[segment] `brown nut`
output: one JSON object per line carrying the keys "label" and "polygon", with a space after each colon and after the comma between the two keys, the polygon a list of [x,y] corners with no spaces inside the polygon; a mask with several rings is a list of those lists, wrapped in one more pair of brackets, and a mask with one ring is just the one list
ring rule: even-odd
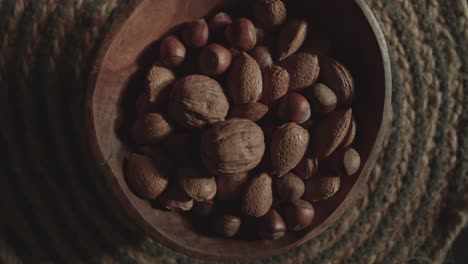
{"label": "brown nut", "polygon": [[200,48],[204,46],[208,43],[209,35],[209,31],[208,26],[205,20],[203,19],[198,19],[198,20],[188,23],[184,28],[182,32],[182,39],[186,45],[195,48]]}
{"label": "brown nut", "polygon": [[326,116],[323,120],[320,121],[315,132],[313,146],[313,151],[318,158],[323,158],[327,157],[334,152],[343,141],[351,123],[352,115],[352,109],[344,109],[335,111]]}
{"label": "brown nut", "polygon": [[174,184],[175,185],[170,185],[164,193],[162,193],[158,200],[161,206],[169,210],[176,211],[187,211],[191,210],[194,204],[193,199],[186,194],[178,185]]}
{"label": "brown nut", "polygon": [[181,43],[177,37],[173,36],[168,36],[161,42],[160,49],[160,58],[163,63],[167,66],[171,68],[177,67],[181,65],[185,58],[186,54],[186,50],[185,46]]}
{"label": "brown nut", "polygon": [[155,104],[154,104],[149,101],[149,97],[148,97],[145,92],[137,97],[135,105],[135,109],[138,117],[140,117],[152,112],[156,112],[157,108]]}
{"label": "brown nut", "polygon": [[230,69],[227,78],[227,88],[231,97],[232,101],[236,104],[243,104],[252,102],[256,102],[259,100],[262,93],[262,74],[259,66],[255,60],[246,53],[242,51],[242,53],[235,57],[234,58]]}
{"label": "brown nut", "polygon": [[345,137],[343,140],[341,147],[344,148],[346,148],[352,145],[354,142],[356,135],[356,133],[357,127],[355,118],[353,116],[351,124]]}
{"label": "brown nut", "polygon": [[226,31],[226,39],[230,42],[233,47],[242,51],[246,51],[250,50],[255,47],[257,41],[256,28],[250,20],[246,18],[240,18],[235,20],[227,26]]}
{"label": "brown nut", "polygon": [[286,232],[286,225],[283,220],[281,216],[275,209],[271,208],[266,215],[258,219],[257,224],[257,229],[261,238],[265,240],[276,240],[284,236]]}
{"label": "brown nut", "polygon": [[336,94],[338,107],[345,107],[350,105],[352,101],[354,92],[354,82],[352,77],[350,73],[345,66],[338,62],[330,58],[324,56],[320,58],[321,76],[325,84]]}
{"label": "brown nut", "polygon": [[154,64],[150,69],[146,77],[146,86],[145,93],[148,97],[148,100],[155,105],[159,105],[165,101],[167,101],[171,85],[176,81],[176,77],[174,72],[172,70],[162,66],[158,64]]}
{"label": "brown nut", "polygon": [[284,215],[286,223],[289,229],[295,231],[299,231],[304,229],[311,225],[313,221],[315,215],[315,211],[313,206],[308,202],[304,200],[294,200],[289,203],[286,207],[284,211]]}
{"label": "brown nut", "polygon": [[228,114],[229,104],[227,98],[218,82],[206,76],[200,75],[189,75],[178,80],[174,85],[171,94],[169,105],[169,112],[175,121],[182,126],[189,128],[201,128],[219,121],[223,121]]}
{"label": "brown nut", "polygon": [[277,100],[284,96],[288,91],[290,79],[290,76],[286,69],[276,65],[271,65],[266,67],[262,70],[263,80],[263,88],[261,97],[259,101],[269,106],[270,106]]}
{"label": "brown nut", "polygon": [[225,237],[231,237],[235,236],[238,232],[240,228],[241,224],[241,220],[239,217],[229,214],[224,214],[215,218],[215,228],[217,233]]}
{"label": "brown nut", "polygon": [[301,198],[305,191],[305,186],[303,180],[299,177],[292,173],[286,173],[283,177],[275,179],[275,189],[277,194],[281,201],[290,201],[297,200]]}
{"label": "brown nut", "polygon": [[142,198],[151,200],[157,198],[166,188],[168,184],[168,178],[165,171],[154,163],[151,158],[138,154],[132,154],[127,157],[125,165],[125,175],[127,183],[132,192]]}
{"label": "brown nut", "polygon": [[266,29],[273,29],[277,28],[286,22],[287,14],[286,8],[284,4],[281,0],[257,0],[254,6],[254,14],[256,20],[260,26]]}
{"label": "brown nut", "polygon": [[303,123],[309,119],[311,115],[311,108],[308,101],[305,97],[298,93],[290,93],[280,99],[278,109],[278,118],[283,121],[288,122],[294,122],[299,124]]}
{"label": "brown nut", "polygon": [[262,173],[251,180],[250,184],[247,187],[243,198],[242,207],[242,211],[245,215],[255,217],[261,217],[265,215],[270,209],[273,202],[272,181],[271,177],[267,173]]}
{"label": "brown nut", "polygon": [[331,170],[338,174],[342,175],[351,176],[355,174],[359,170],[361,163],[361,159],[359,153],[353,148],[342,149],[343,150],[335,151],[328,159],[327,157],[326,163],[330,170]]}
{"label": "brown nut", "polygon": [[228,25],[232,23],[232,20],[230,15],[224,12],[219,12],[208,20],[208,25],[211,36],[218,36],[224,33],[225,30]]}
{"label": "brown nut", "polygon": [[259,103],[246,103],[248,104],[237,105],[233,105],[235,106],[231,107],[230,118],[237,118],[248,119],[254,122],[256,122],[262,118],[266,115],[269,109],[266,105]]}
{"label": "brown nut", "polygon": [[236,200],[242,197],[247,183],[249,179],[248,173],[244,172],[244,173],[224,175],[219,175],[217,178],[217,188],[218,188],[216,197],[220,200],[230,201],[231,200]]}
{"label": "brown nut", "polygon": [[201,157],[206,167],[215,174],[234,174],[246,172],[256,167],[260,162],[265,151],[264,135],[261,128],[252,121],[244,119],[231,119],[226,121],[217,123],[211,128],[204,131],[201,141]]}
{"label": "brown nut", "polygon": [[143,145],[146,144],[154,144],[159,142],[163,140],[169,136],[173,130],[172,127],[161,114],[155,113],[150,113],[141,117],[135,121],[131,129],[132,137],[135,143]]}
{"label": "brown nut", "polygon": [[214,210],[215,206],[215,204],[214,200],[209,200],[205,201],[196,201],[193,206],[192,211],[196,216],[202,217],[206,217],[212,214]]}
{"label": "brown nut", "polygon": [[313,177],[317,174],[319,166],[318,159],[314,157],[304,157],[298,165],[294,168],[294,172],[300,177],[304,180],[307,180]]}
{"label": "brown nut", "polygon": [[200,166],[194,166],[192,167],[182,167],[178,172],[178,178],[180,187],[192,198],[197,201],[203,201],[212,199],[215,195],[217,191],[217,187],[215,179],[210,173]]}
{"label": "brown nut", "polygon": [[307,99],[310,101],[314,115],[320,115],[331,112],[336,109],[337,102],[337,98],[334,92],[324,84],[319,83],[309,88],[306,92]]}
{"label": "brown nut", "polygon": [[320,68],[318,61],[318,57],[315,55],[307,53],[298,53],[288,57],[279,64],[287,70],[290,75],[289,89],[293,91],[298,91],[310,86],[314,84],[318,77],[319,76]]}
{"label": "brown nut", "polygon": [[278,38],[277,49],[277,56],[279,60],[283,60],[298,51],[306,39],[308,27],[308,23],[304,20],[297,19],[293,19],[284,25],[282,29]]}
{"label": "brown nut", "polygon": [[336,176],[337,175],[332,173],[322,170],[318,173],[317,177],[313,178],[306,182],[306,191],[304,195],[304,199],[310,202],[315,202],[320,200],[324,200],[328,199],[337,193],[340,187],[340,177]]}
{"label": "brown nut", "polygon": [[296,167],[303,158],[307,150],[310,138],[308,131],[295,123],[289,123],[284,125],[277,130],[273,137],[271,145],[271,154],[272,166],[275,173],[276,173],[279,178],[292,169]]}
{"label": "brown nut", "polygon": [[177,132],[172,134],[164,141],[163,145],[164,147],[174,160],[181,162],[193,160],[194,157],[198,156],[197,140],[194,134],[185,132]]}
{"label": "brown nut", "polygon": [[215,76],[223,74],[227,70],[231,63],[232,56],[229,50],[218,44],[212,43],[203,48],[201,52],[199,61],[200,71],[204,74],[210,76]]}
{"label": "brown nut", "polygon": [[258,64],[260,68],[261,69],[265,68],[265,67],[273,64],[273,60],[271,54],[270,48],[266,46],[257,46],[248,53]]}

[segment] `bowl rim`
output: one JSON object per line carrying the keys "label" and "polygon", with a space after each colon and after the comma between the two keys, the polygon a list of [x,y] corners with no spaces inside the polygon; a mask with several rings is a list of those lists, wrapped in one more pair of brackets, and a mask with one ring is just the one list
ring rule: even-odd
{"label": "bowl rim", "polygon": [[[149,223],[143,218],[121,188],[107,162],[99,163],[108,188],[112,191],[114,197],[118,199],[118,208],[124,210],[128,218],[137,224],[139,228],[165,246],[185,255],[199,259],[219,261],[251,261],[283,254],[296,247],[308,241],[331,226],[344,212],[356,198],[357,194],[356,189],[367,179],[377,160],[378,153],[382,152],[384,139],[388,132],[390,125],[390,119],[392,111],[392,74],[391,63],[387,43],[381,27],[369,6],[365,0],[352,0],[357,4],[365,17],[376,39],[381,57],[384,74],[384,100],[380,125],[368,158],[362,169],[358,178],[349,191],[345,200],[318,226],[307,234],[292,243],[263,255],[246,256],[240,257],[222,256],[193,250],[180,245],[161,234]],[[130,0],[109,28],[97,53],[95,65],[91,72],[85,95],[85,128],[91,154],[96,163],[106,160],[101,150],[95,130],[93,102],[94,94],[101,68],[105,60],[108,51],[115,37],[120,31],[121,27],[127,20],[138,6],[146,0]],[[350,193],[355,195],[350,197]]]}

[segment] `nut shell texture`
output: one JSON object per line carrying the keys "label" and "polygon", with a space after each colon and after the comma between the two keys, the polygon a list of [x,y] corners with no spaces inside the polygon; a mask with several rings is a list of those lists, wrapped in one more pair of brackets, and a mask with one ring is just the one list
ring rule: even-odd
{"label": "nut shell texture", "polygon": [[309,144],[310,136],[307,130],[295,123],[289,123],[284,125],[277,130],[273,137],[271,147],[271,157],[273,169],[278,176],[280,177],[297,166],[299,162],[303,159]]}
{"label": "nut shell texture", "polygon": [[192,198],[197,201],[204,201],[212,199],[216,195],[217,187],[215,179],[211,174],[202,168],[196,167],[185,167],[180,169],[179,170],[179,183],[181,188]]}
{"label": "nut shell texture", "polygon": [[206,167],[211,171],[217,175],[222,174],[234,174],[248,171],[256,167],[260,162],[265,151],[265,145],[263,131],[259,126],[250,120],[242,119],[232,119],[230,120],[218,123],[203,133],[201,143],[201,157]]}
{"label": "nut shell texture", "polygon": [[126,165],[126,179],[129,186],[132,191],[137,195],[142,198],[149,199],[154,199],[158,197],[166,188],[168,184],[168,179],[167,175],[161,168],[157,167],[155,163],[148,157],[138,154],[132,154],[127,158]]}
{"label": "nut shell texture", "polygon": [[345,66],[338,62],[330,58],[326,57],[320,57],[320,64],[322,71],[322,78],[324,83],[336,94],[338,102],[337,103],[338,107],[345,107],[350,105],[352,101],[354,92],[354,82],[352,77],[350,73]]}
{"label": "nut shell texture", "polygon": [[162,66],[155,64],[150,69],[147,75],[146,82],[146,94],[148,98],[151,103],[156,104],[160,103],[165,94],[169,94],[169,90],[171,86],[176,80],[176,76],[172,70]]}
{"label": "nut shell texture", "polygon": [[261,27],[268,29],[273,29],[278,27],[282,25],[286,20],[287,16],[287,12],[286,8],[284,4],[281,0],[257,0],[254,8],[255,18]]}
{"label": "nut shell texture", "polygon": [[280,61],[293,54],[300,49],[305,40],[307,35],[308,25],[305,20],[299,20],[295,19],[288,22],[282,29],[278,38],[277,49],[277,55]]}
{"label": "nut shell texture", "polygon": [[263,173],[252,179],[246,190],[245,194],[243,198],[242,209],[243,213],[248,216],[258,217],[262,217],[269,211],[271,207],[273,202],[272,181],[271,177],[267,173]]}
{"label": "nut shell texture", "polygon": [[259,66],[257,62],[245,52],[243,52],[235,57],[232,63],[227,79],[227,87],[232,100],[236,104],[243,104],[251,102],[256,102],[259,100],[262,93],[262,74]]}
{"label": "nut shell texture", "polygon": [[287,70],[290,76],[290,80],[289,89],[293,91],[301,90],[315,83],[319,75],[320,69],[318,58],[317,56],[312,54],[306,53],[298,53],[288,57],[279,64]]}
{"label": "nut shell texture", "polygon": [[313,150],[318,158],[323,158],[327,157],[332,154],[343,141],[348,131],[350,125],[352,121],[352,109],[333,111],[324,119],[319,123],[316,132],[314,139],[315,140],[313,145],[315,149]]}
{"label": "nut shell texture", "polygon": [[279,66],[275,65],[271,65],[266,67],[262,71],[263,83],[263,87],[262,94],[260,100],[263,103],[267,105],[271,105],[271,104],[285,95],[288,91],[290,79],[290,76],[287,70]]}
{"label": "nut shell texture", "polygon": [[188,128],[201,128],[219,121],[223,121],[228,114],[229,104],[227,98],[218,82],[206,76],[200,75],[189,75],[177,81],[173,87],[169,104],[169,110],[172,117],[178,124]]}

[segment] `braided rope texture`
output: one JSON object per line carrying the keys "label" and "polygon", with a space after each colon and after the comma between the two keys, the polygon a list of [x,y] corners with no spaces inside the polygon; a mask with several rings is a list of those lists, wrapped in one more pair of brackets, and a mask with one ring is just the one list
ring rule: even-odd
{"label": "braided rope texture", "polygon": [[[101,169],[90,160],[88,147],[78,141],[83,127],[83,110],[87,83],[97,52],[110,25],[127,4],[128,0],[0,0],[0,147],[0,202],[2,213],[0,220],[0,263],[29,263],[38,261],[64,263],[205,263],[179,254],[151,240],[125,224],[125,218],[106,197],[105,190],[98,181]],[[283,255],[255,262],[259,263],[401,263],[409,261],[417,263],[441,263],[455,238],[468,220],[468,5],[466,0],[367,0],[384,32],[389,46],[393,72],[393,110],[391,130],[385,142],[385,147],[360,198],[336,223],[317,238]]]}

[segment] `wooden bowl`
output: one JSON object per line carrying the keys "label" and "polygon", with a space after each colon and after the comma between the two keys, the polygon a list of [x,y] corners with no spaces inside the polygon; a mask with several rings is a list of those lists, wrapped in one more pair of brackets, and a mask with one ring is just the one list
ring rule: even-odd
{"label": "wooden bowl", "polygon": [[149,202],[139,198],[130,191],[125,181],[123,173],[123,159],[129,148],[122,140],[118,130],[124,115],[121,110],[127,106],[122,99],[130,96],[141,84],[141,69],[155,58],[154,43],[165,34],[181,24],[210,14],[232,4],[243,4],[238,1],[214,0],[134,0],[126,12],[118,21],[109,34],[101,51],[88,98],[87,112],[90,139],[96,160],[100,164],[107,164],[105,177],[118,202],[135,222],[127,224],[138,226],[157,241],[184,254],[199,258],[214,260],[253,260],[283,253],[317,236],[336,221],[352,203],[365,182],[381,150],[384,136],[388,129],[391,103],[391,77],[388,53],[384,37],[376,20],[364,0],[340,0],[290,1],[302,6],[290,9],[302,13],[310,22],[312,28],[318,29],[331,39],[334,51],[332,57],[345,64],[351,70],[356,82],[357,96],[353,106],[358,126],[357,142],[355,147],[361,155],[363,164],[357,176],[343,179],[340,191],[333,198],[316,204],[317,216],[310,227],[300,232],[292,232],[277,241],[264,241],[252,239],[228,239],[203,235],[197,231],[187,217],[178,213],[154,209]]}

